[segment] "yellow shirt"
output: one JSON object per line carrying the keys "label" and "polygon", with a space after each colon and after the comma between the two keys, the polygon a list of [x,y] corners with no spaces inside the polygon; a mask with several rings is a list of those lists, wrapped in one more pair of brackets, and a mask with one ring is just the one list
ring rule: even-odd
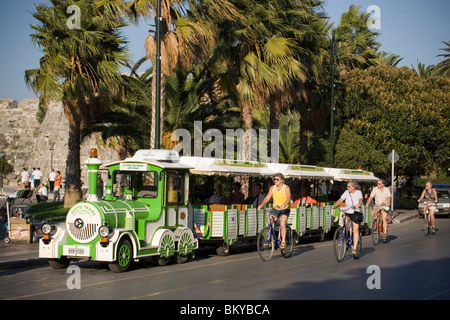
{"label": "yellow shirt", "polygon": [[273,208],[277,210],[286,209],[290,206],[287,205],[285,208],[284,205],[286,202],[287,198],[285,189],[287,185],[283,185],[283,186],[279,192],[276,187],[275,185],[273,188],[272,194],[273,198]]}

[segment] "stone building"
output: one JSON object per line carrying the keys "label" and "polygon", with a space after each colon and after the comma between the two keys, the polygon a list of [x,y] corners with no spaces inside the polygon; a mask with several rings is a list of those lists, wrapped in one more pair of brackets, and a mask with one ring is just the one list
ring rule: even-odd
{"label": "stone building", "polygon": [[[64,115],[61,103],[54,103],[49,106],[44,120],[40,124],[36,117],[39,101],[38,99],[25,99],[19,105],[16,99],[0,99],[0,156],[4,155],[6,159],[13,167],[13,173],[8,175],[4,178],[4,185],[16,186],[19,180],[19,175],[23,167],[29,171],[34,167],[40,167],[44,175],[44,181],[47,181],[52,165],[56,172],[60,170],[64,179],[68,146],[68,121]],[[94,135],[82,142],[81,153],[82,181],[86,181],[87,187],[87,171],[83,163],[89,155],[89,150],[94,147],[99,149],[99,158],[105,163],[119,159],[118,153],[114,149],[104,146],[98,135]]]}

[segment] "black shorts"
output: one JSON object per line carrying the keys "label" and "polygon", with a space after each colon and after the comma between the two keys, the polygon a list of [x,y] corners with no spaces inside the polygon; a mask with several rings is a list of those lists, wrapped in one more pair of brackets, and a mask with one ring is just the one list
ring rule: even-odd
{"label": "black shorts", "polygon": [[279,210],[272,208],[271,213],[272,216],[281,217],[283,215],[287,215],[285,216],[289,217],[290,211],[290,209],[285,209]]}
{"label": "black shorts", "polygon": [[352,213],[353,214],[346,213],[345,216],[350,218],[351,221],[356,224],[360,224],[361,222],[362,221],[358,221],[356,218],[356,215]]}

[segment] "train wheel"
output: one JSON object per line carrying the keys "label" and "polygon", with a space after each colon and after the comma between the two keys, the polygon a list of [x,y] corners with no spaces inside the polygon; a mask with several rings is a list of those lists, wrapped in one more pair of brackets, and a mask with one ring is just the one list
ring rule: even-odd
{"label": "train wheel", "polygon": [[224,242],[224,243],[216,248],[216,253],[220,256],[228,256],[230,252],[230,248],[228,243]]}
{"label": "train wheel", "polygon": [[176,253],[173,257],[172,255],[173,262],[179,264],[185,263],[188,259],[189,258],[188,255],[184,255],[179,253]]}
{"label": "train wheel", "polygon": [[124,272],[128,270],[133,260],[132,250],[132,246],[129,240],[127,239],[121,239],[117,248],[117,252],[116,261],[109,263],[109,267],[111,271],[118,273],[120,272]]}

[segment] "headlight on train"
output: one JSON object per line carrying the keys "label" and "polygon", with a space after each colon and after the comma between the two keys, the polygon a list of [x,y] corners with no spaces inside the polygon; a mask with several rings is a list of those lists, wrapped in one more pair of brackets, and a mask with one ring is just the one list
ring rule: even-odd
{"label": "headlight on train", "polygon": [[52,230],[52,226],[50,224],[46,223],[44,223],[41,228],[42,233],[45,235],[49,235]]}
{"label": "headlight on train", "polygon": [[99,228],[99,233],[101,237],[105,238],[110,234],[111,230],[109,226],[105,225],[104,225]]}

